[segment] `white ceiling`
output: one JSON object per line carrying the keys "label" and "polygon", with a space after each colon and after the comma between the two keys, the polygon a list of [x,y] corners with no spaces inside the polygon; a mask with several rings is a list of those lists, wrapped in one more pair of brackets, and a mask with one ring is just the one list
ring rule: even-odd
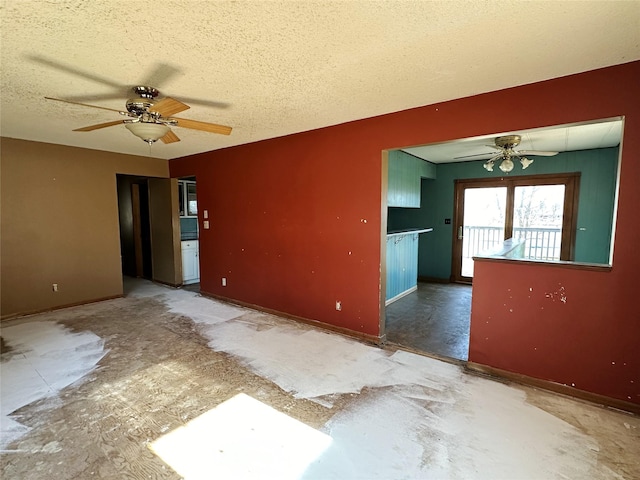
{"label": "white ceiling", "polygon": [[[620,117],[599,122],[541,128],[515,132],[503,132],[488,136],[482,136],[435,144],[403,148],[402,150],[412,155],[434,163],[450,163],[463,161],[486,160],[500,152],[490,146],[495,144],[496,136],[519,134],[522,142],[513,150],[520,151],[527,151],[560,152],[612,147],[619,145],[622,137],[623,121]],[[534,155],[527,152],[527,157]]]}
{"label": "white ceiling", "polygon": [[[1,131],[2,136],[163,158],[173,158],[293,133],[640,59],[640,2],[490,1],[310,1],[73,0],[38,1],[4,0],[1,9]],[[148,84],[192,106],[179,117],[233,126],[230,137],[174,127],[182,141],[167,145],[157,142],[151,148],[120,125],[90,132],[71,132],[77,128],[120,119],[118,113],[45,100],[45,95],[122,110],[132,85]]]}

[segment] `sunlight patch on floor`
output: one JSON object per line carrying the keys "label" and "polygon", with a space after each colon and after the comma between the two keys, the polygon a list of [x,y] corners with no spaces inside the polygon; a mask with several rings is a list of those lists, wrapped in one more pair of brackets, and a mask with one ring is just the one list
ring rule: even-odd
{"label": "sunlight patch on floor", "polygon": [[332,441],[330,437],[244,394],[238,394],[181,427],[163,436],[150,445],[151,450],[180,475],[188,480],[217,478],[260,478],[297,479],[302,477],[308,466],[328,449]]}

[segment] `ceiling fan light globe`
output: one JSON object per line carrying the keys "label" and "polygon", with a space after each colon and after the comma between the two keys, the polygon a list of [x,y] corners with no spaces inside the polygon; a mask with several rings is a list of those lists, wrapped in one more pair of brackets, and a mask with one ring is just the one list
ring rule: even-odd
{"label": "ceiling fan light globe", "polygon": [[523,170],[525,169],[534,162],[534,161],[525,157],[521,157],[520,161]]}
{"label": "ceiling fan light globe", "polygon": [[169,132],[170,128],[165,125],[157,123],[136,122],[134,123],[129,123],[125,124],[126,128],[137,137],[150,144],[165,136]]}
{"label": "ceiling fan light globe", "polygon": [[485,163],[484,162],[483,166],[487,171],[491,172],[493,171],[494,163],[493,161],[489,161]]}
{"label": "ceiling fan light globe", "polygon": [[514,167],[514,163],[513,162],[510,158],[505,158],[501,163],[499,167],[502,172],[508,173],[512,171]]}

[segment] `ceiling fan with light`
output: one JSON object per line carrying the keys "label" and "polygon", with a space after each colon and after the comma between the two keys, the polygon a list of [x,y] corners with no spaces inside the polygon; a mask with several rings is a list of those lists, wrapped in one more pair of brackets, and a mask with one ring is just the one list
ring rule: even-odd
{"label": "ceiling fan with light", "polygon": [[156,88],[144,85],[132,87],[137,96],[126,101],[126,112],[110,108],[50,97],[44,97],[47,99],[66,103],[116,112],[128,118],[75,129],[72,131],[86,132],[122,124],[135,135],[150,145],[159,140],[166,144],[180,141],[180,138],[169,128],[175,126],[185,128],[226,135],[231,134],[232,128],[227,126],[176,117],[172,116],[188,109],[189,106],[171,97],[166,97],[156,101],[159,92]]}
{"label": "ceiling fan with light", "polygon": [[[495,138],[495,145],[485,145],[488,147],[498,150],[499,152],[493,155],[483,166],[486,170],[491,172],[497,161],[500,161],[499,169],[507,174],[512,171],[514,167],[513,159],[518,159],[522,165],[522,169],[525,169],[534,162],[524,155],[544,156],[554,156],[560,152],[553,151],[514,150],[521,142],[521,135],[508,135]],[[485,156],[488,154],[478,154],[461,157],[457,157],[457,159],[473,157],[474,156]]]}

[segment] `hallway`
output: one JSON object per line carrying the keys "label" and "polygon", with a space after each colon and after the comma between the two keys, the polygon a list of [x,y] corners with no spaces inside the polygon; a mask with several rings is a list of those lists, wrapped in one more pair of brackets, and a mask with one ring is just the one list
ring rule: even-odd
{"label": "hallway", "polygon": [[397,345],[439,356],[465,361],[468,359],[471,301],[472,286],[452,283],[430,283],[418,282],[418,290],[398,300],[386,307],[386,329],[387,341]]}
{"label": "hallway", "polygon": [[3,321],[0,398],[2,434],[0,478],[22,480],[108,478],[208,479],[212,478],[345,479],[360,478],[385,480],[401,478],[472,479],[581,479],[640,478],[640,418],[539,390],[468,374],[459,366],[392,348],[381,348],[283,318],[205,298],[187,290],[172,289],[146,281],[126,279],[127,297]]}

